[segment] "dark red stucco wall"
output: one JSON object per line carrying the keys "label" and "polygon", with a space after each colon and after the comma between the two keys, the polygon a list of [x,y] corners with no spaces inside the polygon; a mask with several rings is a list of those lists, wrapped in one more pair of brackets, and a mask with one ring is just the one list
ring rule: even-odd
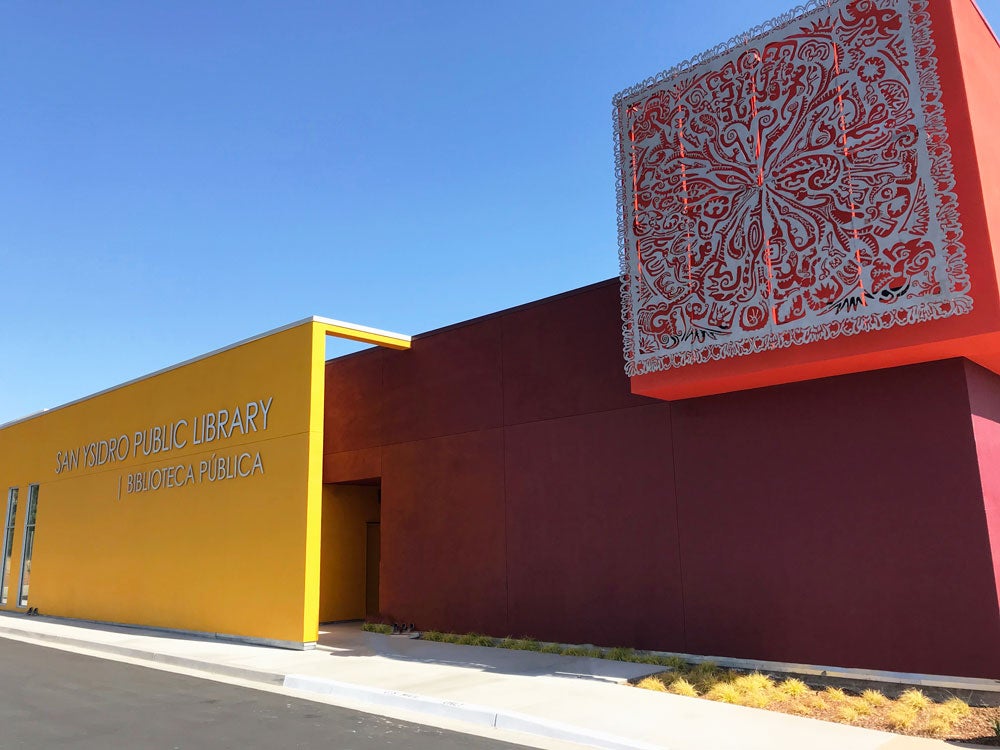
{"label": "dark red stucco wall", "polygon": [[687,647],[696,653],[738,653],[768,659],[966,676],[986,668],[999,675],[1000,621],[988,601],[994,590],[962,360],[950,360],[674,403],[676,486],[683,561]]}
{"label": "dark red stucco wall", "polygon": [[427,628],[798,662],[973,676],[1000,677],[997,555],[1000,538],[1000,377],[959,359],[669,403],[631,396],[622,365],[616,280],[415,338],[411,351],[371,350],[328,362],[324,469],[326,482],[382,478],[382,608],[385,615]]}

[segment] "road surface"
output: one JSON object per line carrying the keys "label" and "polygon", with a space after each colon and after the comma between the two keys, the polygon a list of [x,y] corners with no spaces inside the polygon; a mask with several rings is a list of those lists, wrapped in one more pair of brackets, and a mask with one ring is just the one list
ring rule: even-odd
{"label": "road surface", "polygon": [[320,748],[327,750],[372,750],[379,747],[413,750],[518,750],[520,746],[410,723],[286,696],[0,638],[0,750],[210,750],[286,750]]}

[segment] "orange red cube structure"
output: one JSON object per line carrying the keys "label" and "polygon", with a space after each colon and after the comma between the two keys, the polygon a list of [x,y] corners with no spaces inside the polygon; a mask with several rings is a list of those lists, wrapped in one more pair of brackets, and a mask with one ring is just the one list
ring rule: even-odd
{"label": "orange red cube structure", "polygon": [[1000,148],[995,134],[1000,112],[994,79],[1000,68],[1000,46],[972,0],[817,0],[619,94],[616,98],[622,293],[626,366],[634,392],[670,400],[959,356],[1000,372],[1000,299],[994,247],[1000,249]]}

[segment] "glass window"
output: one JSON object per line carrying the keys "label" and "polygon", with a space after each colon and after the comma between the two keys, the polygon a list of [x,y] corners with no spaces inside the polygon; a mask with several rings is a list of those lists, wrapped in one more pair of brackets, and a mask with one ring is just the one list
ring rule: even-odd
{"label": "glass window", "polygon": [[28,492],[28,500],[25,524],[25,529],[21,567],[21,571],[18,601],[18,607],[27,607],[31,568],[31,561],[35,531],[35,522],[37,507],[39,485],[29,485]]}
{"label": "glass window", "polygon": [[18,494],[18,488],[14,487],[9,489],[4,521],[2,541],[2,556],[0,556],[0,605],[6,605],[8,600],[8,586],[10,579],[10,573],[11,559]]}

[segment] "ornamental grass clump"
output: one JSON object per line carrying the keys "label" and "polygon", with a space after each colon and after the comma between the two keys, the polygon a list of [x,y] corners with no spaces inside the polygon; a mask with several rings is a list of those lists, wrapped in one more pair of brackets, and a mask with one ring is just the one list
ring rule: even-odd
{"label": "ornamental grass clump", "polygon": [[869,716],[875,709],[866,701],[861,697],[855,697],[850,704],[859,716]]}
{"label": "ornamental grass clump", "polygon": [[759,708],[763,708],[775,699],[775,683],[769,676],[756,672],[751,674],[736,677],[730,684],[738,692],[740,705]]}
{"label": "ornamental grass clump", "polygon": [[919,690],[915,689],[909,689],[902,693],[897,700],[898,703],[912,708],[919,711],[931,705],[931,700],[923,693]]}
{"label": "ornamental grass clump", "polygon": [[926,725],[929,732],[935,736],[943,736],[951,732],[955,726],[972,712],[969,706],[964,700],[952,698],[942,703],[931,706],[930,715],[927,719]]}
{"label": "ornamental grass clump", "polygon": [[828,687],[824,692],[824,696],[829,703],[834,704],[843,704],[850,701],[850,697],[842,689],[834,687]]}
{"label": "ornamental grass clump", "polygon": [[541,651],[541,644],[537,641],[533,639],[525,637],[521,638],[514,638],[509,636],[494,644],[498,647],[512,650],[537,651]]}
{"label": "ornamental grass clump", "polygon": [[610,660],[614,660],[626,662],[635,662],[640,658],[636,651],[632,648],[615,647],[607,650],[604,652],[603,657]]}
{"label": "ornamental grass clump", "polygon": [[718,683],[723,682],[727,683],[732,681],[732,673],[721,669],[713,663],[708,661],[697,664],[684,675],[695,687],[700,693],[705,694],[711,690]]}
{"label": "ornamental grass clump", "polygon": [[838,708],[837,717],[838,715],[838,720],[844,723],[854,723],[860,716],[859,712],[853,704],[841,704]]}
{"label": "ornamental grass clump", "polygon": [[669,692],[678,695],[689,697],[699,697],[699,694],[695,687],[687,680],[682,677],[673,680],[669,686]]}
{"label": "ornamental grass clump", "polygon": [[462,635],[454,642],[461,645],[469,645],[491,647],[496,645],[496,640],[483,634],[475,633],[469,633],[471,634]]}
{"label": "ornamental grass clump", "polygon": [[810,692],[811,689],[802,680],[795,678],[787,678],[777,685],[778,692],[785,698],[797,698]]}
{"label": "ornamental grass clump", "polygon": [[860,697],[873,708],[880,708],[889,703],[889,699],[879,691],[868,689],[863,692]]}
{"label": "ornamental grass clump", "polygon": [[819,712],[825,711],[829,706],[823,694],[817,692],[810,695],[805,696],[802,702],[803,704],[814,711]]}
{"label": "ornamental grass clump", "polygon": [[636,685],[637,687],[658,692],[666,692],[668,689],[666,685],[656,676],[650,676],[639,681]]}
{"label": "ornamental grass clump", "polygon": [[943,717],[956,723],[968,716],[971,710],[969,705],[964,701],[958,698],[952,698],[938,705],[934,709],[935,715]]}
{"label": "ornamental grass clump", "polygon": [[710,700],[737,705],[741,704],[742,696],[740,692],[732,683],[726,682],[718,682],[705,693],[704,697]]}
{"label": "ornamental grass clump", "polygon": [[919,715],[919,709],[907,704],[896,701],[887,711],[885,715],[886,721],[891,728],[898,729],[911,729],[915,724]]}

